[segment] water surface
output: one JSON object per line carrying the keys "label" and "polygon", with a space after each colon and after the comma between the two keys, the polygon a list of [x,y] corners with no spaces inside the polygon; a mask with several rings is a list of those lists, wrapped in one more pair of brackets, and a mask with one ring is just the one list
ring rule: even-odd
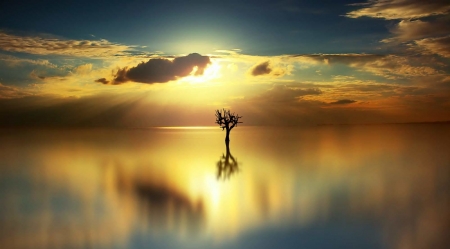
{"label": "water surface", "polygon": [[450,125],[373,125],[368,126],[268,127],[239,127],[233,130],[228,151],[224,141],[224,133],[218,128],[184,129],[32,129],[4,129],[0,131],[0,248],[448,248],[448,232],[450,224]]}

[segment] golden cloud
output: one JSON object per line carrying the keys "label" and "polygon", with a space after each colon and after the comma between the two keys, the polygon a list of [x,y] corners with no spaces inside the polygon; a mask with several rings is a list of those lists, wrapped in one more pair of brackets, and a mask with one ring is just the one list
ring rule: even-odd
{"label": "golden cloud", "polygon": [[439,20],[433,21],[433,22],[417,20],[402,20],[392,29],[389,31],[394,34],[394,37],[381,40],[385,43],[392,42],[406,42],[426,38],[434,37],[449,34],[450,25],[447,21]]}
{"label": "golden cloud", "polygon": [[126,51],[133,50],[133,47],[110,42],[106,40],[68,40],[53,38],[47,38],[35,36],[19,36],[0,32],[0,49],[9,52],[17,52],[41,55],[60,55],[80,57],[106,57],[126,54]]}
{"label": "golden cloud", "polygon": [[445,36],[447,37],[429,38],[428,38],[416,41],[416,44],[423,48],[429,52],[448,58],[450,58],[450,36]]}
{"label": "golden cloud", "polygon": [[424,1],[422,0],[369,0],[368,2],[360,4],[354,4],[354,6],[364,6],[363,8],[347,13],[346,16],[352,18],[367,17],[387,19],[413,19],[437,15],[440,15],[448,13],[450,9],[450,3],[445,0]]}

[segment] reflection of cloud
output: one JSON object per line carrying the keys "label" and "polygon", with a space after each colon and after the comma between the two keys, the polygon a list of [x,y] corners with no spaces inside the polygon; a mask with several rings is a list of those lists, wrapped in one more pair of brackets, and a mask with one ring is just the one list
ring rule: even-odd
{"label": "reflection of cloud", "polygon": [[120,44],[112,43],[106,40],[66,40],[54,38],[46,38],[35,36],[18,36],[1,32],[0,33],[0,49],[10,52],[18,52],[42,55],[64,55],[80,57],[95,57],[112,56],[125,53],[128,50],[132,49],[132,47]]}
{"label": "reflection of cloud", "polygon": [[[177,231],[187,230],[190,234],[194,234],[198,233],[204,220],[204,208],[202,200],[194,201],[183,191],[179,191],[168,185],[159,183],[155,184],[156,178],[146,174],[150,172],[139,172],[139,176],[135,175],[129,175],[125,174],[119,170],[117,173],[119,192],[119,202],[121,197],[125,201],[135,200],[137,210],[134,210],[139,217],[145,217],[146,219],[140,221],[149,226],[153,229],[159,232],[163,230],[179,230]],[[176,228],[172,227],[176,224]]]}
{"label": "reflection of cloud", "polygon": [[177,57],[172,60],[161,58],[151,59],[146,62],[142,62],[135,67],[129,68],[126,67],[118,70],[115,75],[114,80],[110,83],[115,85],[124,83],[129,81],[152,84],[153,83],[163,83],[187,76],[192,73],[195,68],[194,75],[203,75],[205,69],[211,62],[209,56],[203,56],[196,53],[185,56]]}
{"label": "reflection of cloud", "polygon": [[358,101],[347,99],[340,99],[342,100],[333,101],[335,102],[331,102],[328,104],[340,105],[349,104],[357,102]]}
{"label": "reflection of cloud", "polygon": [[366,16],[367,17],[389,19],[409,19],[418,18],[436,15],[441,15],[447,13],[450,9],[450,5],[447,0],[436,0],[432,1],[414,0],[370,0],[366,3],[362,4],[356,4],[356,6],[364,6],[363,8],[347,13],[346,17],[357,18]]}
{"label": "reflection of cloud", "polygon": [[[214,179],[211,169],[217,151],[204,138],[212,136],[209,132],[158,132],[154,130],[20,130],[15,134],[3,135],[11,131],[3,131],[0,146],[6,153],[0,154],[0,194],[4,201],[0,202],[0,244],[6,248],[116,248],[132,248],[136,240],[150,237],[152,243],[169,239],[186,241],[184,248],[200,247],[213,239],[221,249],[226,247],[230,237],[235,241],[246,241],[246,234],[260,234],[261,230],[283,227],[283,235],[293,227],[302,232],[311,231],[320,222],[321,233],[330,228],[353,241],[356,227],[371,226],[363,234],[392,248],[439,248],[446,248],[449,201],[444,190],[449,188],[448,174],[444,174],[449,157],[440,137],[448,135],[448,128],[441,126],[415,126],[391,126],[362,126],[294,128],[243,127],[240,138],[244,143],[236,143],[246,154],[245,170],[231,182],[223,183]],[[411,141],[422,141],[418,147]],[[21,165],[34,166],[21,169]]]}

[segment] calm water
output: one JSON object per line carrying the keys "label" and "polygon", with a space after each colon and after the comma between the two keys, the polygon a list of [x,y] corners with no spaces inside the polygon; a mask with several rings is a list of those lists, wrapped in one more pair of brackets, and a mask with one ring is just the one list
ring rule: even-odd
{"label": "calm water", "polygon": [[117,129],[55,130],[0,130],[0,248],[322,248],[448,248],[450,223],[450,125],[381,125],[377,126],[328,126],[305,128],[238,127],[231,132],[231,142],[228,152],[224,142],[224,133],[219,128],[207,129],[146,129],[124,130]]}

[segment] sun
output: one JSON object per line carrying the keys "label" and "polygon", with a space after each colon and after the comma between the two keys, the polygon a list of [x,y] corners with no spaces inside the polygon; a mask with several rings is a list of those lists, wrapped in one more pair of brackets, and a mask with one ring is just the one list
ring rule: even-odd
{"label": "sun", "polygon": [[179,80],[179,82],[186,82],[192,84],[197,84],[211,82],[212,80],[220,78],[222,76],[220,72],[222,67],[219,63],[218,61],[212,61],[212,63],[208,66],[207,66],[202,75],[195,75],[198,69],[199,68],[195,67],[194,68],[190,74],[190,75]]}

